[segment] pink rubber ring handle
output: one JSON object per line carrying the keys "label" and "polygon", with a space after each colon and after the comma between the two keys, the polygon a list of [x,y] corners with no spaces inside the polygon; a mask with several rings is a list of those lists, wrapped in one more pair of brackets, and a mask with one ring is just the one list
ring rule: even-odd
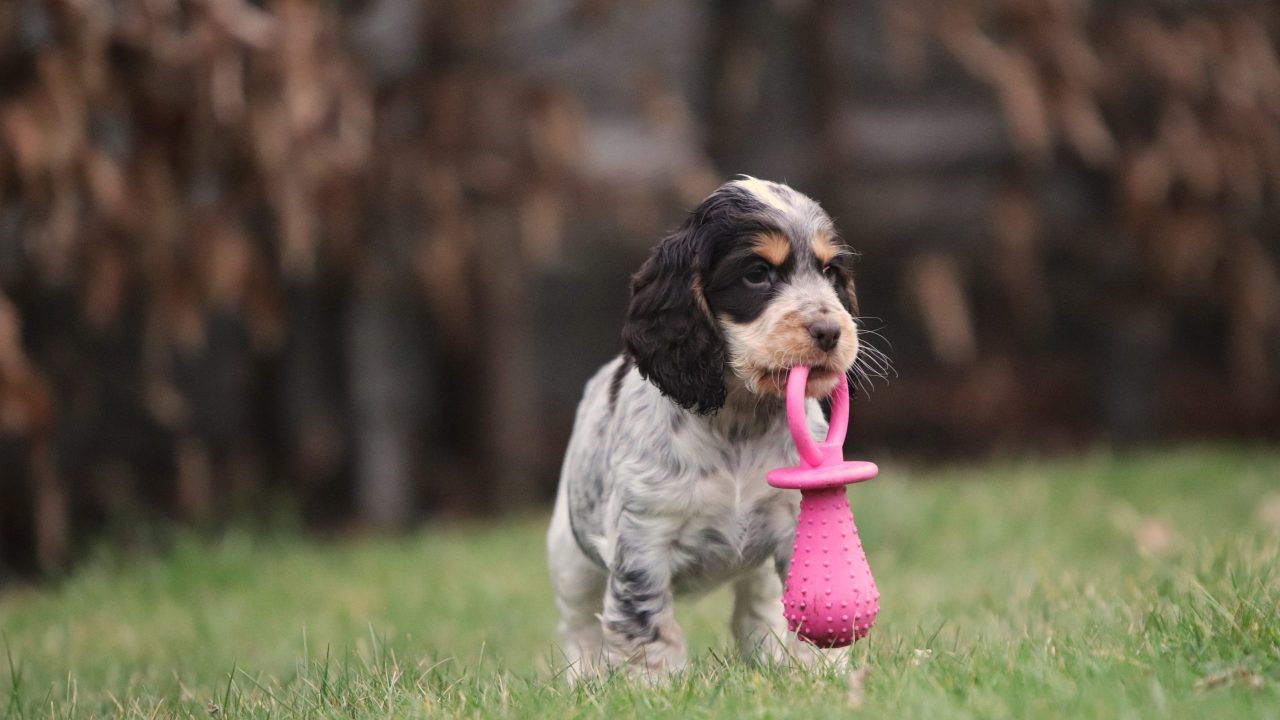
{"label": "pink rubber ring handle", "polygon": [[[810,370],[809,366],[794,366],[789,373],[787,391],[787,414],[790,431],[801,457],[811,466],[816,467],[823,464],[824,454],[810,434],[805,412],[806,398],[806,388]],[[847,380],[843,376],[835,388],[832,399],[831,416],[828,431],[824,444],[842,446],[846,437],[849,413],[849,394]]]}

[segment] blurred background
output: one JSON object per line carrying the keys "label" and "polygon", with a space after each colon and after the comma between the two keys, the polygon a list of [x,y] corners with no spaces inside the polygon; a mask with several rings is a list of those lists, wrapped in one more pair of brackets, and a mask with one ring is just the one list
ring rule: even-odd
{"label": "blurred background", "polygon": [[898,372],[856,400],[851,444],[866,455],[927,461],[1207,438],[1277,440],[1280,431],[1280,11],[1274,2],[1241,0],[720,0],[713,2],[569,0],[6,0],[0,4],[0,578],[62,568],[121,516],[205,523],[280,497],[314,528],[400,528],[434,517],[508,512],[549,502],[582,384],[617,350],[629,278],[651,246],[712,188],[738,172],[788,182],[822,202],[861,254],[858,282],[865,323]]}

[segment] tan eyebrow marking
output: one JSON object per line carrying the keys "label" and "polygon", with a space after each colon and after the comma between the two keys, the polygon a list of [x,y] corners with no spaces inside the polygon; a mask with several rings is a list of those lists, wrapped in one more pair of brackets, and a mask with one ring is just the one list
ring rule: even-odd
{"label": "tan eyebrow marking", "polygon": [[812,247],[815,256],[821,263],[826,264],[842,253],[842,250],[830,235],[825,233],[820,233],[813,238]]}
{"label": "tan eyebrow marking", "polygon": [[791,244],[787,238],[780,234],[771,232],[759,235],[756,239],[754,246],[756,253],[775,266],[781,266],[787,259],[791,252]]}

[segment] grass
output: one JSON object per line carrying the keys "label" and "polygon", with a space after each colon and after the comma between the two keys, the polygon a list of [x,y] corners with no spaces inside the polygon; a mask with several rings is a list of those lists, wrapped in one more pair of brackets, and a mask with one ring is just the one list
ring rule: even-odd
{"label": "grass", "polygon": [[1196,448],[1123,457],[1100,454],[1073,461],[1009,463],[966,470],[912,474],[899,467],[852,491],[855,511],[884,599],[878,625],[852,652],[857,673],[831,666],[813,673],[747,666],[734,659],[727,630],[727,596],[721,592],[677,609],[690,637],[692,666],[664,688],[650,689],[617,677],[571,690],[556,677],[559,663],[551,632],[554,616],[542,558],[543,517],[492,525],[440,528],[397,539],[372,538],[330,544],[284,534],[231,532],[214,541],[186,537],[161,553],[128,558],[105,550],[55,586],[0,593],[0,718],[85,717],[779,717],[1055,718],[1280,717],[1280,452],[1258,449]]}

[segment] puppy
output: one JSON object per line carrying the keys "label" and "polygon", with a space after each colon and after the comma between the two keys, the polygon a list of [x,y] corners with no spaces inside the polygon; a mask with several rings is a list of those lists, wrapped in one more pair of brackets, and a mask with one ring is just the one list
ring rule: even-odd
{"label": "puppy", "polygon": [[787,186],[748,177],[722,185],[655,249],[632,280],[632,295],[623,332],[625,353],[604,366],[587,384],[566,454],[548,537],[549,565],[560,617],[558,631],[571,680],[599,669],[600,663],[652,678],[685,665],[686,645],[673,613],[673,597],[732,583],[735,598],[731,626],[743,657],[783,661],[804,649],[787,631],[780,599],[794,536],[800,493],[774,489],[765,482],[766,471],[799,461],[787,428],[784,397],[788,369],[797,363],[812,366],[807,392],[811,430],[820,438],[827,429],[816,398],[826,396],[853,370],[859,347],[852,255],[817,202]]}

